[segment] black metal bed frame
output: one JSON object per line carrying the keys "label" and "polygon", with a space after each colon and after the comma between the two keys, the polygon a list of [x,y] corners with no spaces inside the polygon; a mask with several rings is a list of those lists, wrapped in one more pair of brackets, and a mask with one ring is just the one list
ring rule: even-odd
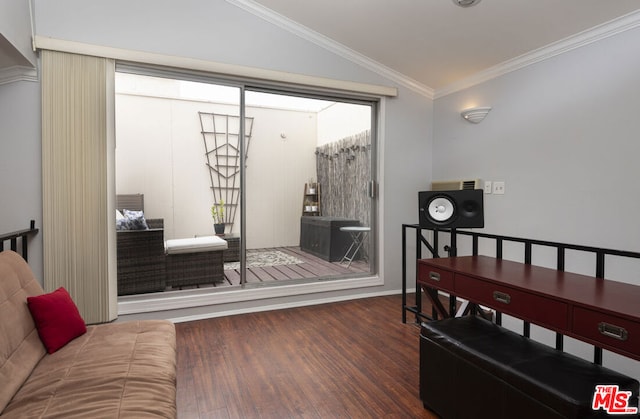
{"label": "black metal bed frame", "polygon": [[[557,242],[497,235],[464,230],[424,228],[417,224],[402,224],[402,302],[403,306],[402,317],[403,324],[407,322],[407,312],[414,313],[416,323],[426,320],[437,320],[437,313],[433,309],[431,315],[422,312],[421,295],[421,289],[417,284],[417,269],[414,281],[416,292],[416,304],[412,305],[407,305],[407,252],[406,248],[407,240],[407,229],[414,229],[416,234],[415,242],[416,248],[415,260],[422,259],[422,245],[426,247],[434,258],[442,257],[438,254],[439,240],[439,233],[449,234],[450,244],[444,247],[449,257],[457,256],[457,242],[458,236],[470,236],[472,241],[472,255],[479,255],[479,238],[495,240],[495,258],[502,259],[504,243],[509,242],[524,244],[524,264],[531,264],[533,250],[535,246],[551,247],[556,249],[556,270],[565,271],[565,258],[567,249],[594,254],[595,258],[595,277],[605,279],[605,262],[606,256],[615,256],[631,258],[640,260],[640,252],[634,252]],[[594,363],[602,365],[602,349],[594,346]],[[457,303],[456,296],[449,296],[449,311],[454,313]],[[556,332],[556,349],[563,350],[563,335]],[[423,230],[429,230],[433,232],[433,244],[429,243],[423,234]],[[530,323],[525,321],[523,325],[523,335],[530,338]],[[502,324],[502,314],[496,310],[496,324]],[[477,305],[470,304],[473,313],[477,313]]]}
{"label": "black metal bed frame", "polygon": [[30,225],[28,229],[21,230],[9,233],[1,234],[0,237],[0,251],[5,250],[5,242],[10,242],[10,249],[17,252],[18,250],[18,242],[20,242],[21,248],[21,254],[25,261],[28,261],[28,238],[38,233],[39,229],[35,228],[35,220],[31,220]]}

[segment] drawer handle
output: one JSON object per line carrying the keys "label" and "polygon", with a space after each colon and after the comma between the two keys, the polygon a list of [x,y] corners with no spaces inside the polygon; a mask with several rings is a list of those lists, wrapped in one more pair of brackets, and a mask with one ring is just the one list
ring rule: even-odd
{"label": "drawer handle", "polygon": [[440,274],[436,272],[430,271],[429,274],[429,278],[434,281],[440,281]]}
{"label": "drawer handle", "polygon": [[610,337],[623,341],[626,341],[628,337],[628,333],[626,329],[622,327],[617,326],[603,322],[598,324],[598,328],[601,334]]}
{"label": "drawer handle", "polygon": [[497,291],[493,291],[493,299],[497,301],[505,304],[509,304],[511,300],[511,299],[510,295],[502,292]]}

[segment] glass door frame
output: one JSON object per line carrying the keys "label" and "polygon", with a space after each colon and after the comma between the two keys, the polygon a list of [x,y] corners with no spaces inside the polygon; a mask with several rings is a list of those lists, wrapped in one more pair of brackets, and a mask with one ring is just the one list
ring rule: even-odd
{"label": "glass door frame", "polygon": [[161,67],[130,62],[116,62],[116,72],[135,74],[220,85],[237,88],[239,93],[239,110],[240,190],[240,238],[239,242],[240,286],[247,285],[247,278],[246,209],[246,126],[245,122],[246,112],[246,91],[260,92],[363,105],[370,106],[371,110],[370,128],[371,132],[371,142],[369,192],[370,204],[371,230],[369,234],[369,271],[361,274],[349,274],[334,277],[330,279],[346,279],[355,277],[375,275],[379,273],[378,248],[379,228],[378,211],[379,199],[378,164],[378,130],[380,122],[380,102],[382,98],[369,94],[328,89],[289,85],[284,83],[264,81],[257,82],[246,79],[206,73],[195,71]]}

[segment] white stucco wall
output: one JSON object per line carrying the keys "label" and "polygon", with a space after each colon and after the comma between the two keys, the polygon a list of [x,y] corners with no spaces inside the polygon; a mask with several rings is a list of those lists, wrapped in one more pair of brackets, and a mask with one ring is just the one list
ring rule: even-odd
{"label": "white stucco wall", "polygon": [[[145,213],[148,218],[163,218],[165,239],[189,237],[212,234],[212,220],[208,212],[213,200],[209,171],[205,165],[206,160],[199,112],[229,115],[233,122],[238,120],[240,89],[232,87],[120,73],[116,77],[116,193],[143,193],[145,197]],[[371,128],[371,106],[367,105],[312,100],[250,92],[247,96],[246,116],[253,119],[246,170],[247,178],[247,249],[299,245],[300,222],[304,183],[317,178],[315,149],[321,143],[320,136],[327,142],[335,141]],[[228,225],[226,232],[239,234],[240,228],[240,211],[236,208],[233,226]],[[240,195],[238,190],[224,192],[223,197],[227,203]],[[206,132],[214,129],[211,118],[206,115],[204,125]],[[211,164],[226,164],[224,160],[218,162],[211,154]],[[218,129],[224,129],[224,121],[218,117]],[[209,147],[213,147],[213,137],[207,134]],[[237,122],[230,132],[237,135]],[[221,168],[221,176],[227,175],[227,169]],[[237,176],[235,186],[239,188],[240,182]],[[238,205],[227,208],[231,213]],[[236,136],[230,139],[235,146]],[[213,179],[220,181],[214,172]]]}
{"label": "white stucco wall", "polygon": [[[166,239],[190,237],[214,233],[209,209],[213,200],[198,112],[208,112],[229,115],[238,115],[238,106],[181,100],[127,95],[117,95],[116,118],[117,139],[116,156],[116,186],[118,193],[145,193],[145,213],[148,218],[164,218]],[[249,147],[250,155],[247,161],[247,248],[294,246],[299,245],[299,218],[301,214],[303,186],[309,177],[315,177],[316,113],[249,107],[246,116],[255,118]],[[240,228],[238,210],[233,232],[238,233]]]}
{"label": "white stucco wall", "polygon": [[322,110],[318,115],[318,145],[330,143],[361,132],[371,128],[372,112],[370,106],[344,103],[335,103],[335,104]]}

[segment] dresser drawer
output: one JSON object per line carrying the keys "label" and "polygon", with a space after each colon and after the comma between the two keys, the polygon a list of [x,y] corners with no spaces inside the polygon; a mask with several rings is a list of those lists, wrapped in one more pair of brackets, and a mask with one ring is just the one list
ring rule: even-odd
{"label": "dresser drawer", "polygon": [[455,278],[455,293],[460,296],[473,302],[488,306],[506,314],[510,314],[531,322],[560,331],[568,330],[568,306],[563,302],[521,291],[463,275],[457,274]]}
{"label": "dresser drawer", "polygon": [[572,332],[580,336],[601,344],[605,348],[608,346],[631,353],[637,360],[640,356],[640,323],[630,320],[579,307],[574,307],[573,314],[573,319]]}
{"label": "dresser drawer", "polygon": [[418,281],[421,285],[446,291],[453,292],[454,287],[453,272],[432,267],[425,264],[419,263],[418,266]]}

